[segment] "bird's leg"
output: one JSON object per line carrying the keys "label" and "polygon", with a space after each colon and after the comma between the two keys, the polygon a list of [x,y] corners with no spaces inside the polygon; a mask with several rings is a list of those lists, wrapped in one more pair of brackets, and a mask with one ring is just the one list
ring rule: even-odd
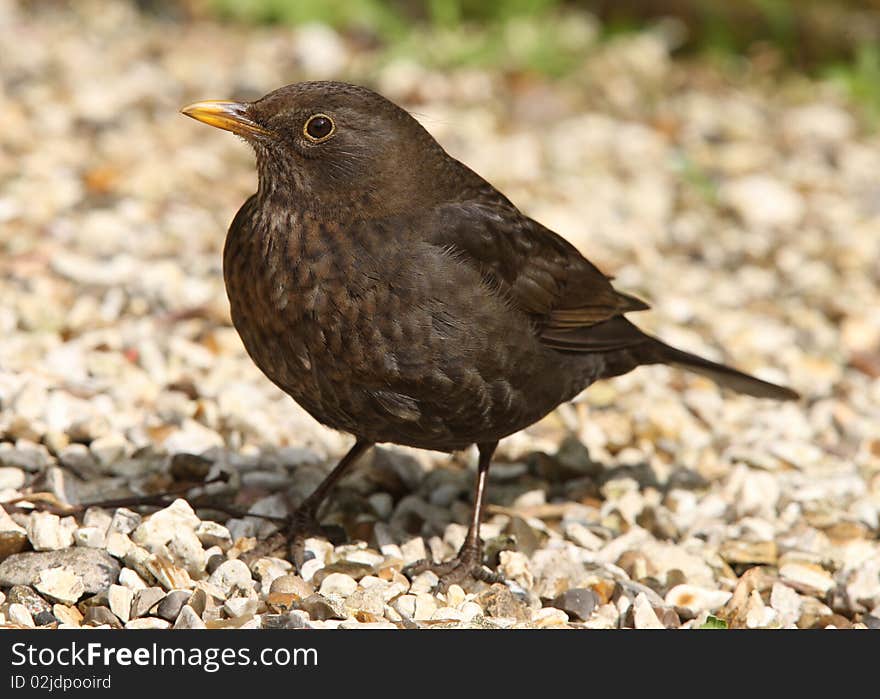
{"label": "bird's leg", "polygon": [[323,533],[317,519],[319,508],[335,485],[355,462],[372,446],[372,442],[358,439],[323,481],[319,485],[297,508],[289,517],[284,528],[261,543],[249,553],[249,558],[255,558],[287,545],[291,562],[300,570],[305,560],[305,539],[310,536]]}
{"label": "bird's leg", "polygon": [[468,580],[478,580],[491,583],[502,581],[501,576],[488,570],[482,563],[483,545],[480,535],[480,525],[484,503],[487,477],[491,459],[497,445],[497,441],[478,445],[479,453],[479,464],[474,496],[474,507],[471,521],[465,541],[458,553],[453,559],[438,564],[428,559],[416,562],[407,568],[404,572],[411,576],[430,570],[439,576],[438,587],[443,591],[453,584],[458,584]]}

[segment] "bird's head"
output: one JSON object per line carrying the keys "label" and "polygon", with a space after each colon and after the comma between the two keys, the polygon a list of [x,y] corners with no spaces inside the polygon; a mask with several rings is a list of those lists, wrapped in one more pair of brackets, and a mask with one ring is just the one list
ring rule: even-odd
{"label": "bird's head", "polygon": [[186,106],[181,113],[210,125],[233,132],[246,140],[256,151],[261,195],[276,195],[322,208],[344,206],[363,210],[364,215],[389,215],[442,200],[450,193],[443,191],[449,181],[461,180],[452,170],[461,168],[410,114],[389,100],[365,88],[338,82],[305,82],[282,87],[253,102],[205,101]]}

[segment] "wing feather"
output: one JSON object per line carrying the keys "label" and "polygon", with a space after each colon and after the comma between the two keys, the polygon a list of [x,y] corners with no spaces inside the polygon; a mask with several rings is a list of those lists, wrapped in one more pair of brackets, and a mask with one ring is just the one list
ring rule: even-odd
{"label": "wing feather", "polygon": [[[648,304],[638,298],[615,290],[609,278],[584,257],[574,246],[557,234],[519,212],[511,203],[497,198],[487,202],[478,200],[443,204],[435,208],[419,228],[430,242],[448,249],[471,264],[517,308],[533,317],[542,341],[549,346],[566,351],[601,351],[630,346],[644,335],[621,331],[623,327],[613,324],[593,333],[594,328],[628,312],[649,309]],[[615,328],[620,332],[612,339]]]}

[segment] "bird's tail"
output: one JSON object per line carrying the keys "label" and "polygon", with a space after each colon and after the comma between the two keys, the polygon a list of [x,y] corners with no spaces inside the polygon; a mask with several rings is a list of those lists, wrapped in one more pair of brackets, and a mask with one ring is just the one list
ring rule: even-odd
{"label": "bird's tail", "polygon": [[704,375],[720,385],[750,396],[780,400],[797,400],[800,396],[794,390],[765,381],[725,365],[711,361],[691,353],[674,348],[655,338],[651,338],[650,355],[654,363],[663,363]]}

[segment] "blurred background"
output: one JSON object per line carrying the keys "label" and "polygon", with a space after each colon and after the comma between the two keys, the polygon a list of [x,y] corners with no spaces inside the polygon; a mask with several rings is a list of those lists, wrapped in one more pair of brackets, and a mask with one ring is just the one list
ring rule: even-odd
{"label": "blurred background", "polygon": [[[638,526],[670,544],[669,554],[717,548],[726,541],[772,541],[771,565],[792,549],[823,570],[821,598],[850,621],[880,605],[880,577],[864,563],[877,555],[880,465],[880,0],[498,0],[240,0],[0,0],[0,496],[43,489],[68,502],[161,490],[179,479],[186,455],[198,455],[210,469],[232,467],[237,504],[283,514],[279,490],[307,493],[348,440],[317,425],[255,370],[230,324],[219,262],[225,229],[256,183],[252,153],[241,141],[179,115],[180,107],[198,99],[255,98],[288,82],[336,78],[368,85],[408,108],[446,148],[505,192],[523,210],[571,240],[624,289],[653,304],[636,321],[669,341],[798,389],[806,400],[785,406],[722,394],[709,382],[657,366],[596,386],[531,429],[502,442],[498,460],[519,464],[516,478],[493,485],[489,498],[506,506],[544,500],[590,507],[612,542]],[[371,522],[388,519],[402,531],[438,534],[451,519],[466,522],[470,474],[454,466],[471,458],[415,453],[398,463],[394,449],[352,478],[329,516],[356,525],[368,540]],[[863,587],[835,606],[827,595],[852,583]],[[240,520],[236,533],[258,533],[258,520]],[[723,571],[700,579],[701,584],[725,586]],[[653,566],[681,568],[657,552]]]}

